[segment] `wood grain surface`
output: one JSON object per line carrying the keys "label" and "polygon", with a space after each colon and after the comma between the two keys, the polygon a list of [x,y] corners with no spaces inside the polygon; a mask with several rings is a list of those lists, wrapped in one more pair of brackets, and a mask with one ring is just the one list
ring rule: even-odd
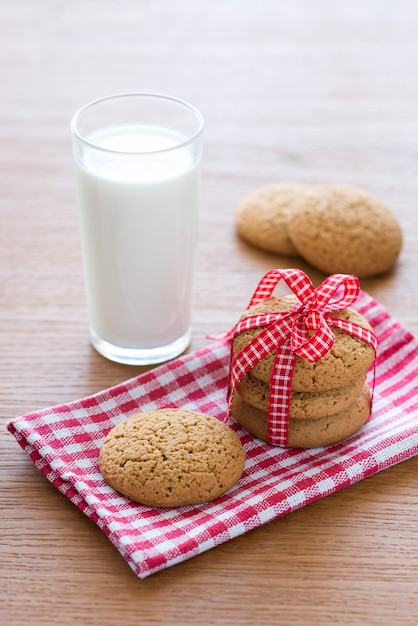
{"label": "wood grain surface", "polygon": [[[0,623],[7,625],[207,625],[416,624],[418,620],[418,458],[411,459],[190,560],[140,581],[100,530],[43,477],[3,426],[10,417],[82,397],[134,376],[143,370],[107,362],[89,346],[69,126],[71,115],[87,101],[111,93],[133,91],[168,93],[190,101],[201,110],[206,120],[202,198],[191,351],[208,344],[207,334],[226,331],[240,315],[260,277],[271,267],[286,267],[296,262],[258,251],[236,238],[234,208],[245,193],[259,185],[276,181],[339,182],[360,186],[379,196],[397,215],[404,232],[404,247],[396,269],[381,277],[362,281],[362,286],[414,334],[418,332],[418,4],[412,0],[291,0],[226,0],[210,2],[187,0],[21,0],[0,5]],[[316,284],[325,277],[297,259]]]}

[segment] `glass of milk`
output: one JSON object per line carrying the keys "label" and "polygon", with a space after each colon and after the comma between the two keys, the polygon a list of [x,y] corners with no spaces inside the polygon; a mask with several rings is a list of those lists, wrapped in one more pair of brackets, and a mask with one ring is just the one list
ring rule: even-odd
{"label": "glass of milk", "polygon": [[98,352],[112,361],[135,365],[144,365],[166,361],[182,353],[190,343],[193,276],[197,238],[200,170],[204,121],[199,111],[184,101],[163,95],[134,93],[109,96],[89,103],[75,114],[71,123],[74,156],[76,164],[82,246],[91,341]]}

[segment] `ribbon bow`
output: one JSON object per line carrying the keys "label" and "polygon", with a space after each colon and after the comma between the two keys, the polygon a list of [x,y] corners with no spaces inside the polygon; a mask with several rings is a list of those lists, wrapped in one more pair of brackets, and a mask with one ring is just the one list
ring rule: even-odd
{"label": "ribbon bow", "polygon": [[271,376],[268,412],[268,442],[274,445],[287,446],[292,379],[297,355],[314,363],[324,356],[332,347],[335,337],[328,325],[336,327],[377,348],[377,340],[375,334],[355,323],[333,316],[331,312],[341,310],[349,306],[357,299],[360,289],[358,278],[352,275],[336,274],[329,276],[316,290],[307,275],[299,269],[275,269],[268,272],[259,283],[248,306],[250,308],[270,297],[278,282],[283,279],[295,295],[297,299],[291,311],[253,315],[239,321],[228,335],[232,339],[246,330],[263,327],[262,331],[236,355],[231,357],[228,414],[230,414],[233,397],[237,384],[256,364],[276,349]]}

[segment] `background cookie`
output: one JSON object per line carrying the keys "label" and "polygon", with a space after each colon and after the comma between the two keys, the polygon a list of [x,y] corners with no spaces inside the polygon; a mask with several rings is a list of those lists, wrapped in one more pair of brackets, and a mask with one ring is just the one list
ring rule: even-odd
{"label": "background cookie", "polygon": [[395,216],[381,201],[365,191],[350,186],[338,185],[321,185],[311,188],[305,193],[302,199],[296,199],[287,221],[290,237],[299,254],[313,266],[328,274],[337,273],[354,274],[361,277],[376,275],[387,271],[394,265],[402,246],[402,234],[400,226]]}
{"label": "background cookie", "polygon": [[[313,420],[305,420],[289,419],[289,433],[288,446],[294,448],[310,448],[326,446],[342,441],[357,432],[366,422],[370,416],[371,406],[371,392],[366,383],[356,401],[343,411],[333,415]],[[232,415],[239,424],[255,437],[267,441],[268,428],[267,413],[244,402],[236,391],[232,403]]]}
{"label": "background cookie", "polygon": [[309,187],[298,183],[277,183],[260,187],[248,194],[239,204],[236,214],[236,227],[240,236],[253,245],[269,252],[297,257],[298,253],[289,236],[287,224],[288,215],[293,209],[294,204]]}
{"label": "background cookie", "polygon": [[[314,364],[297,356],[292,382],[292,392],[319,392],[332,390],[351,385],[367,372],[374,359],[375,351],[370,345],[332,326],[331,329],[335,336],[334,344],[327,354]],[[251,315],[276,311],[290,311],[295,301],[295,296],[290,295],[278,298],[272,297],[264,300],[244,313],[240,318],[245,318]],[[251,371],[252,376],[266,383],[270,383],[271,374],[276,351],[273,351],[253,367]],[[365,328],[371,330],[369,323],[361,314],[351,308],[331,313],[333,316],[345,319],[358,324]],[[233,350],[235,355],[264,329],[256,328],[244,332],[236,336],[233,341]]]}
{"label": "background cookie", "polygon": [[197,504],[215,499],[232,487],[240,478],[244,468],[245,456],[240,440],[233,430],[215,418],[196,412],[177,409],[162,409],[133,415],[116,426],[107,435],[99,454],[99,466],[104,478],[112,487],[125,496],[141,504],[156,507],[172,507]]}

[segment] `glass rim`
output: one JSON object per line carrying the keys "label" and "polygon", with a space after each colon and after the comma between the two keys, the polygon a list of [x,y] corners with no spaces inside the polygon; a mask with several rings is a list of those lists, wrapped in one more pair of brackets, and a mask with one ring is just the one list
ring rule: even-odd
{"label": "glass rim", "polygon": [[[190,144],[194,143],[203,132],[205,122],[203,117],[199,110],[193,105],[182,99],[158,93],[146,92],[128,92],[113,94],[101,97],[88,102],[76,111],[71,120],[71,132],[74,137],[85,145],[96,150],[108,153],[131,156],[151,155],[168,152],[180,149]],[[181,106],[193,113],[198,122],[198,128],[190,137],[173,146],[157,150],[139,151],[116,150],[102,147],[87,139],[78,129],[78,123],[82,115],[88,110],[98,104],[108,101],[129,98],[152,98],[164,101],[169,101]]]}

